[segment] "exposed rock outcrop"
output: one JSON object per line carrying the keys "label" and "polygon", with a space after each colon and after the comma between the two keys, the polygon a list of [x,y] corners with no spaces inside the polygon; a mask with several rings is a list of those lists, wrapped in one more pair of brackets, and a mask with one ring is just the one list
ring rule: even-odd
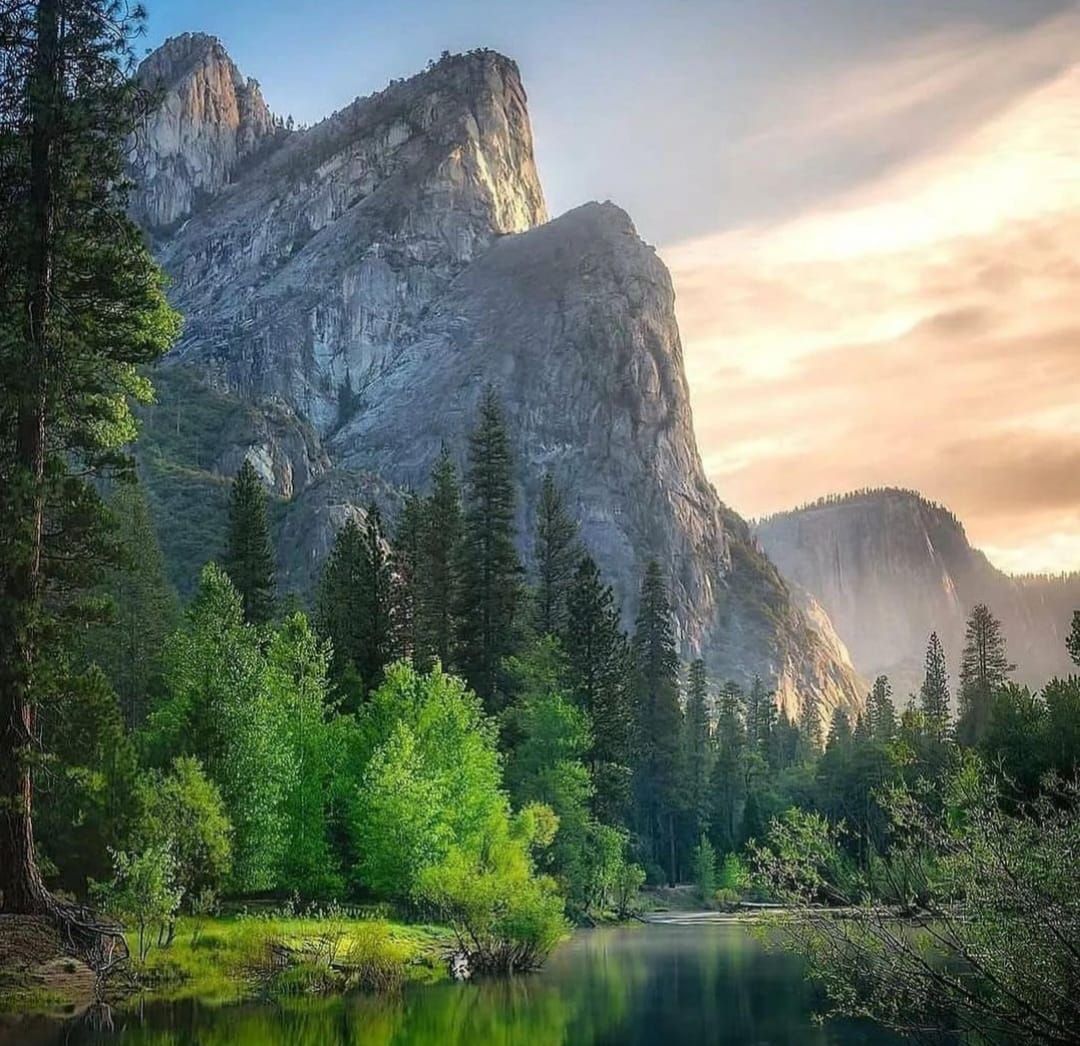
{"label": "exposed rock outcrop", "polygon": [[216,37],[189,33],[173,39],[146,58],[139,70],[140,81],[149,91],[161,94],[160,104],[152,108],[136,132],[132,176],[139,190],[133,196],[133,214],[150,232],[160,232],[189,216],[201,199],[226,187],[241,163],[283,133],[264,102],[257,81],[244,79]]}
{"label": "exposed rock outcrop", "polygon": [[[173,277],[173,298],[188,320],[174,358],[199,365],[218,382],[245,396],[281,398],[324,434],[338,424],[341,404],[371,386],[413,336],[425,309],[442,294],[456,275],[502,234],[522,231],[545,221],[547,214],[535,166],[525,96],[515,64],[492,51],[446,58],[425,73],[356,102],[308,130],[289,134],[226,191],[204,198],[176,234],[158,238],[158,256]],[[135,196],[135,215],[148,212],[156,196]],[[199,150],[179,165],[197,167],[201,162]],[[192,137],[199,145],[217,138],[209,131]],[[228,105],[205,105],[208,120]],[[227,166],[227,149],[214,165]]]}
{"label": "exposed rock outcrop", "polygon": [[[669,274],[624,213],[612,204],[589,204],[548,223],[535,165],[524,91],[514,62],[490,51],[444,57],[426,72],[355,103],[309,130],[283,134],[232,172],[228,183],[196,200],[181,227],[157,233],[155,249],[173,279],[173,298],[187,318],[183,340],[168,360],[170,368],[198,374],[219,391],[276,419],[266,435],[252,422],[250,447],[213,462],[213,471],[228,472],[247,452],[289,502],[281,522],[284,575],[296,587],[307,588],[337,526],[373,496],[391,516],[402,490],[422,487],[442,444],[463,455],[484,385],[498,388],[515,442],[523,554],[530,555],[532,513],[541,476],[550,469],[570,495],[586,541],[632,616],[640,576],[648,557],[658,558],[671,580],[683,653],[704,656],[716,678],[770,678],[792,712],[800,692],[816,693],[824,710],[861,701],[861,687],[823,613],[811,624],[740,519],[724,507],[705,477],[696,445]],[[305,440],[283,438],[290,411]]]}
{"label": "exposed rock outcrop", "polygon": [[998,570],[968,542],[963,526],[952,513],[909,490],[876,490],[844,496],[768,518],[755,525],[760,542],[785,576],[818,599],[849,649],[856,666],[867,677],[888,673],[902,697],[919,685],[928,634],[936,630],[946,650],[954,682],[967,616],[975,603],[986,603],[1002,621],[1011,659],[1018,664],[1017,679],[1038,687],[1054,674],[1068,674],[1072,668],[1064,645],[1074,609],[1080,605],[1080,574],[1062,578],[1013,578]]}

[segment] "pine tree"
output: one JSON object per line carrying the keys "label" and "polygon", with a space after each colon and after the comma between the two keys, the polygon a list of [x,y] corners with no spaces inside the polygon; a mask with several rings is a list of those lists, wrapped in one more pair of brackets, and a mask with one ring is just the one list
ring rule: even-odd
{"label": "pine tree", "polygon": [[228,540],[223,567],[242,599],[246,621],[258,625],[267,623],[273,618],[275,585],[274,562],[267,517],[265,488],[249,458],[245,460],[233,482],[230,495]]}
{"label": "pine tree", "polygon": [[871,725],[871,718],[868,710],[857,715],[853,732],[853,739],[859,743],[864,743],[873,739],[873,735]]}
{"label": "pine tree", "polygon": [[424,521],[424,501],[415,494],[409,494],[404,501],[396,526],[392,551],[394,647],[403,657],[411,657],[422,671],[427,671],[430,665],[427,661],[421,662],[418,650],[418,609],[421,598],[421,550]]}
{"label": "pine tree", "polygon": [[1076,610],[1073,615],[1071,629],[1070,633],[1066,641],[1066,647],[1073,661],[1076,665],[1080,666],[1080,610]]}
{"label": "pine tree", "polygon": [[929,638],[926,654],[924,679],[920,689],[919,704],[928,728],[938,739],[942,738],[948,730],[949,720],[949,689],[945,655],[936,632],[932,632]]}
{"label": "pine tree", "polygon": [[[746,730],[748,743],[756,748],[760,747],[763,751],[767,747],[768,733],[763,721],[768,715],[767,708],[768,700],[763,683],[759,676],[755,676],[748,694],[746,704]],[[764,738],[762,735],[765,726]]]}
{"label": "pine tree", "polygon": [[[790,719],[785,708],[778,708],[775,725],[771,736],[768,760],[771,769],[785,769],[795,763],[800,754],[800,748],[803,743],[803,735],[798,724]],[[820,731],[819,721],[816,728]]]}
{"label": "pine tree", "polygon": [[654,864],[667,867],[670,882],[676,882],[677,866],[675,820],[679,806],[679,743],[681,728],[678,679],[678,657],[675,643],[671,606],[658,562],[649,561],[643,578],[633,644],[637,763],[635,769],[635,792],[640,834],[648,844]]}
{"label": "pine tree", "polygon": [[394,601],[392,559],[383,532],[379,510],[373,503],[368,509],[362,526],[350,519],[338,533],[324,568],[317,597],[317,617],[320,634],[332,644],[332,674],[340,689],[344,689],[358,675],[360,692],[366,694],[381,682],[383,669],[394,657]]}
{"label": "pine tree", "polygon": [[359,595],[360,623],[360,643],[355,652],[354,663],[361,676],[365,689],[370,691],[382,682],[384,668],[394,657],[396,632],[393,614],[395,602],[393,564],[392,554],[385,536],[380,511],[374,502],[367,507],[363,536],[362,581]]}
{"label": "pine tree", "polygon": [[455,466],[444,447],[433,468],[431,490],[423,504],[418,550],[415,659],[420,667],[428,666],[437,658],[446,669],[453,664],[455,630],[455,607],[458,601],[459,579],[458,573],[462,522],[461,495]]}
{"label": "pine tree", "polygon": [[534,604],[534,626],[538,634],[558,635],[565,629],[567,618],[567,599],[580,553],[577,537],[577,523],[566,514],[562,495],[550,473],[544,474],[538,508],[534,552],[536,560],[537,582]]}
{"label": "pine tree", "polygon": [[690,836],[696,839],[709,830],[709,783],[711,771],[711,736],[708,709],[708,685],[704,661],[698,659],[691,663],[688,676],[686,706],[684,719],[682,764],[685,774],[686,804],[690,819]]}
{"label": "pine tree", "polygon": [[807,755],[814,755],[821,752],[822,747],[822,725],[819,705],[815,694],[808,692],[803,694],[800,704],[798,723],[798,729],[800,744]]}
{"label": "pine tree", "polygon": [[742,690],[735,682],[729,681],[723,688],[719,696],[715,737],[716,749],[711,784],[713,807],[712,828],[718,847],[727,852],[735,850],[740,846],[741,803],[745,799],[746,787],[745,767],[747,738],[745,724],[745,702]]}
{"label": "pine tree", "polygon": [[982,740],[989,722],[991,704],[995,695],[1004,688],[1015,666],[1008,662],[1005,642],[1000,623],[984,603],[974,607],[968,619],[960,669],[959,718],[957,726],[957,738],[964,744],[973,745]]}
{"label": "pine tree", "polygon": [[494,390],[489,387],[481,404],[479,422],[470,440],[463,527],[459,558],[457,666],[490,712],[499,708],[499,671],[502,660],[513,651],[523,571],[514,543],[515,500],[510,447],[502,412]]}
{"label": "pine tree", "polygon": [[115,689],[126,725],[130,730],[142,724],[149,698],[159,676],[164,642],[178,622],[178,608],[175,595],[165,576],[164,560],[146,499],[138,483],[122,483],[112,494],[109,505],[115,523],[122,559],[106,573],[103,589],[113,611],[105,623],[90,630],[84,645],[86,660],[97,662]]}
{"label": "pine tree", "polygon": [[611,588],[603,583],[596,562],[587,554],[580,557],[567,597],[567,619],[560,641],[567,658],[570,693],[591,719],[593,741],[588,760],[594,783],[594,812],[603,823],[618,824],[625,822],[629,803],[633,721],[628,682],[628,650]]}
{"label": "pine tree", "polygon": [[866,724],[873,739],[882,742],[891,741],[895,736],[897,725],[896,713],[892,698],[892,689],[887,676],[881,675],[876,679],[867,703]]}
{"label": "pine tree", "polygon": [[[48,732],[38,720],[44,667],[61,626],[71,623],[76,608],[70,594],[93,583],[109,553],[108,522],[92,477],[131,465],[122,448],[137,434],[130,400],[148,401],[152,389],[136,368],[157,358],[176,337],[180,319],[167,305],[160,273],[125,211],[124,146],[137,114],[130,43],[143,21],[142,10],[99,0],[41,0],[0,6],[2,137],[0,156],[0,520],[0,906],[5,912],[48,913],[58,918],[78,949],[97,947],[100,933],[47,894],[37,865],[33,830],[34,764],[38,738]],[[53,595],[63,586],[68,615],[61,621]]]}
{"label": "pine tree", "polygon": [[338,531],[322,571],[316,598],[316,617],[319,634],[331,643],[332,654],[331,673],[335,681],[340,685],[350,667],[357,672],[355,661],[361,646],[361,589],[364,582],[365,566],[364,534],[355,519],[349,519]]}
{"label": "pine tree", "polygon": [[786,716],[782,714],[776,703],[775,694],[766,690],[763,681],[756,676],[751,687],[748,703],[752,700],[754,711],[754,742],[759,753],[765,761],[766,765],[775,769],[783,765],[777,761],[782,743],[780,737],[787,724]]}
{"label": "pine tree", "polygon": [[826,750],[831,750],[849,744],[853,738],[851,723],[846,713],[840,708],[836,708],[833,713],[826,743]]}

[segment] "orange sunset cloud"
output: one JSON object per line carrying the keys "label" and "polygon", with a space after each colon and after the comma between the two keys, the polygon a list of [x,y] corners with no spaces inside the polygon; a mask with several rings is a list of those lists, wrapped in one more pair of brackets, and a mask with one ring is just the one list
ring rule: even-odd
{"label": "orange sunset cloud", "polygon": [[908,165],[797,215],[763,226],[726,231],[670,246],[662,251],[674,277],[699,437],[707,470],[724,498],[745,514],[760,515],[835,491],[875,485],[911,486],[952,507],[965,522],[970,536],[1000,567],[1016,572],[1080,569],[1080,189],[1080,16],[1072,11],[1015,38],[944,33],[877,67],[860,68],[810,101],[778,135],[796,156],[799,141],[857,134],[885,138],[921,112],[930,120],[936,104],[946,122],[951,101],[975,93],[995,100]]}

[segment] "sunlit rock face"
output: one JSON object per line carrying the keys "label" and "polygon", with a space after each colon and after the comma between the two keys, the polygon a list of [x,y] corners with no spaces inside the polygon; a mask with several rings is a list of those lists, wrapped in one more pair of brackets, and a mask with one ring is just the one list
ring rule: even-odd
{"label": "sunlit rock face", "polygon": [[[339,523],[372,498],[392,517],[403,490],[422,488],[442,444],[462,456],[485,385],[498,390],[515,444],[523,556],[531,558],[533,510],[543,472],[550,469],[570,497],[586,543],[615,587],[631,622],[644,565],[655,556],[670,577],[683,655],[705,657],[715,679],[770,679],[793,713],[803,692],[818,696],[823,712],[859,704],[862,688],[823,612],[812,625],[739,518],[724,507],[704,476],[695,440],[670,276],[624,212],[610,204],[589,204],[548,223],[535,164],[525,96],[515,64],[492,51],[445,58],[421,74],[353,104],[309,130],[276,130],[213,191],[200,192],[180,224],[149,229],[187,326],[170,361],[276,418],[271,426],[253,424],[249,455],[288,504],[281,526],[283,576],[298,588],[308,587]],[[217,467],[226,474],[238,465],[236,448]],[[280,412],[292,412],[296,428],[281,424]],[[285,461],[292,447],[303,460]],[[137,197],[136,214],[150,211]]]}
{"label": "sunlit rock face", "polygon": [[[228,179],[196,185],[184,221],[176,231],[153,229],[159,257],[173,278],[173,299],[188,319],[176,356],[204,366],[217,382],[244,395],[281,398],[325,434],[337,423],[339,397],[366,389],[415,335],[422,312],[444,292],[450,281],[500,234],[523,231],[547,219],[535,166],[524,92],[515,64],[489,51],[445,59],[425,73],[356,102],[308,130],[278,133],[239,168],[232,136],[212,126],[221,118],[232,128],[234,86],[214,44],[205,60],[165,95],[165,111],[179,108],[195,121],[197,111],[211,127],[185,136],[195,151],[174,169],[229,172]],[[185,194],[171,191],[166,205],[152,185],[133,199],[136,216],[161,211],[176,218]],[[179,37],[146,60],[143,69],[185,67],[168,57],[175,48],[186,56],[193,45]],[[158,155],[158,137],[147,134],[152,160],[135,159],[135,178]],[[188,103],[193,92],[203,101],[198,111]],[[203,155],[215,142],[220,148],[211,161]],[[214,79],[205,74],[208,67],[222,70]]]}
{"label": "sunlit rock face", "polygon": [[902,698],[919,686],[928,634],[937,631],[946,651],[954,686],[967,615],[975,604],[985,602],[1002,621],[1010,656],[1018,667],[1017,678],[1038,687],[1054,674],[1068,674],[1070,665],[1065,646],[1073,609],[1080,604],[1080,578],[1013,578],[995,569],[983,554],[970,545],[960,522],[948,510],[906,490],[869,491],[771,517],[756,526],[757,537],[784,575],[818,599],[850,651],[856,667],[866,676],[888,674]]}
{"label": "sunlit rock face", "polygon": [[278,136],[279,129],[262,97],[257,82],[244,79],[218,40],[208,35],[188,33],[173,39],[146,58],[139,70],[140,81],[149,91],[160,94],[160,101],[139,125],[134,146],[132,177],[139,188],[133,199],[133,215],[149,230],[164,229],[189,216],[203,195],[216,193],[228,184],[240,164]]}

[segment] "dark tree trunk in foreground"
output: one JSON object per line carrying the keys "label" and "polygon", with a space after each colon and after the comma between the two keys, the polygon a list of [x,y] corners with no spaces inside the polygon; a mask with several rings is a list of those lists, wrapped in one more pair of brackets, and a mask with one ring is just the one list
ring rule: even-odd
{"label": "dark tree trunk in foreground", "polygon": [[26,279],[24,368],[21,374],[11,376],[19,388],[13,476],[6,512],[11,512],[13,545],[0,584],[0,599],[4,606],[0,642],[0,789],[0,906],[7,912],[42,913],[51,905],[36,862],[32,819],[33,797],[32,760],[36,739],[33,680],[37,636],[42,609],[42,544],[44,519],[45,403],[48,376],[50,303],[52,276],[53,192],[52,179],[60,77],[59,42],[59,0],[41,0],[36,17],[37,47],[30,87],[31,112],[29,222],[25,267]]}
{"label": "dark tree trunk in foreground", "polygon": [[0,300],[0,633],[0,911],[49,917],[71,950],[99,969],[124,950],[119,928],[99,923],[89,910],[51,897],[37,865],[33,824],[34,776],[42,741],[37,719],[46,699],[52,716],[73,682],[67,659],[74,638],[97,614],[81,597],[100,581],[103,566],[117,560],[112,528],[92,477],[130,473],[127,445],[136,429],[130,403],[150,398],[150,389],[135,369],[163,354],[178,333],[179,319],[166,303],[161,275],[124,208],[123,146],[137,119],[139,96],[130,76],[132,40],[144,17],[140,7],[107,0],[30,0],[0,4]]}

